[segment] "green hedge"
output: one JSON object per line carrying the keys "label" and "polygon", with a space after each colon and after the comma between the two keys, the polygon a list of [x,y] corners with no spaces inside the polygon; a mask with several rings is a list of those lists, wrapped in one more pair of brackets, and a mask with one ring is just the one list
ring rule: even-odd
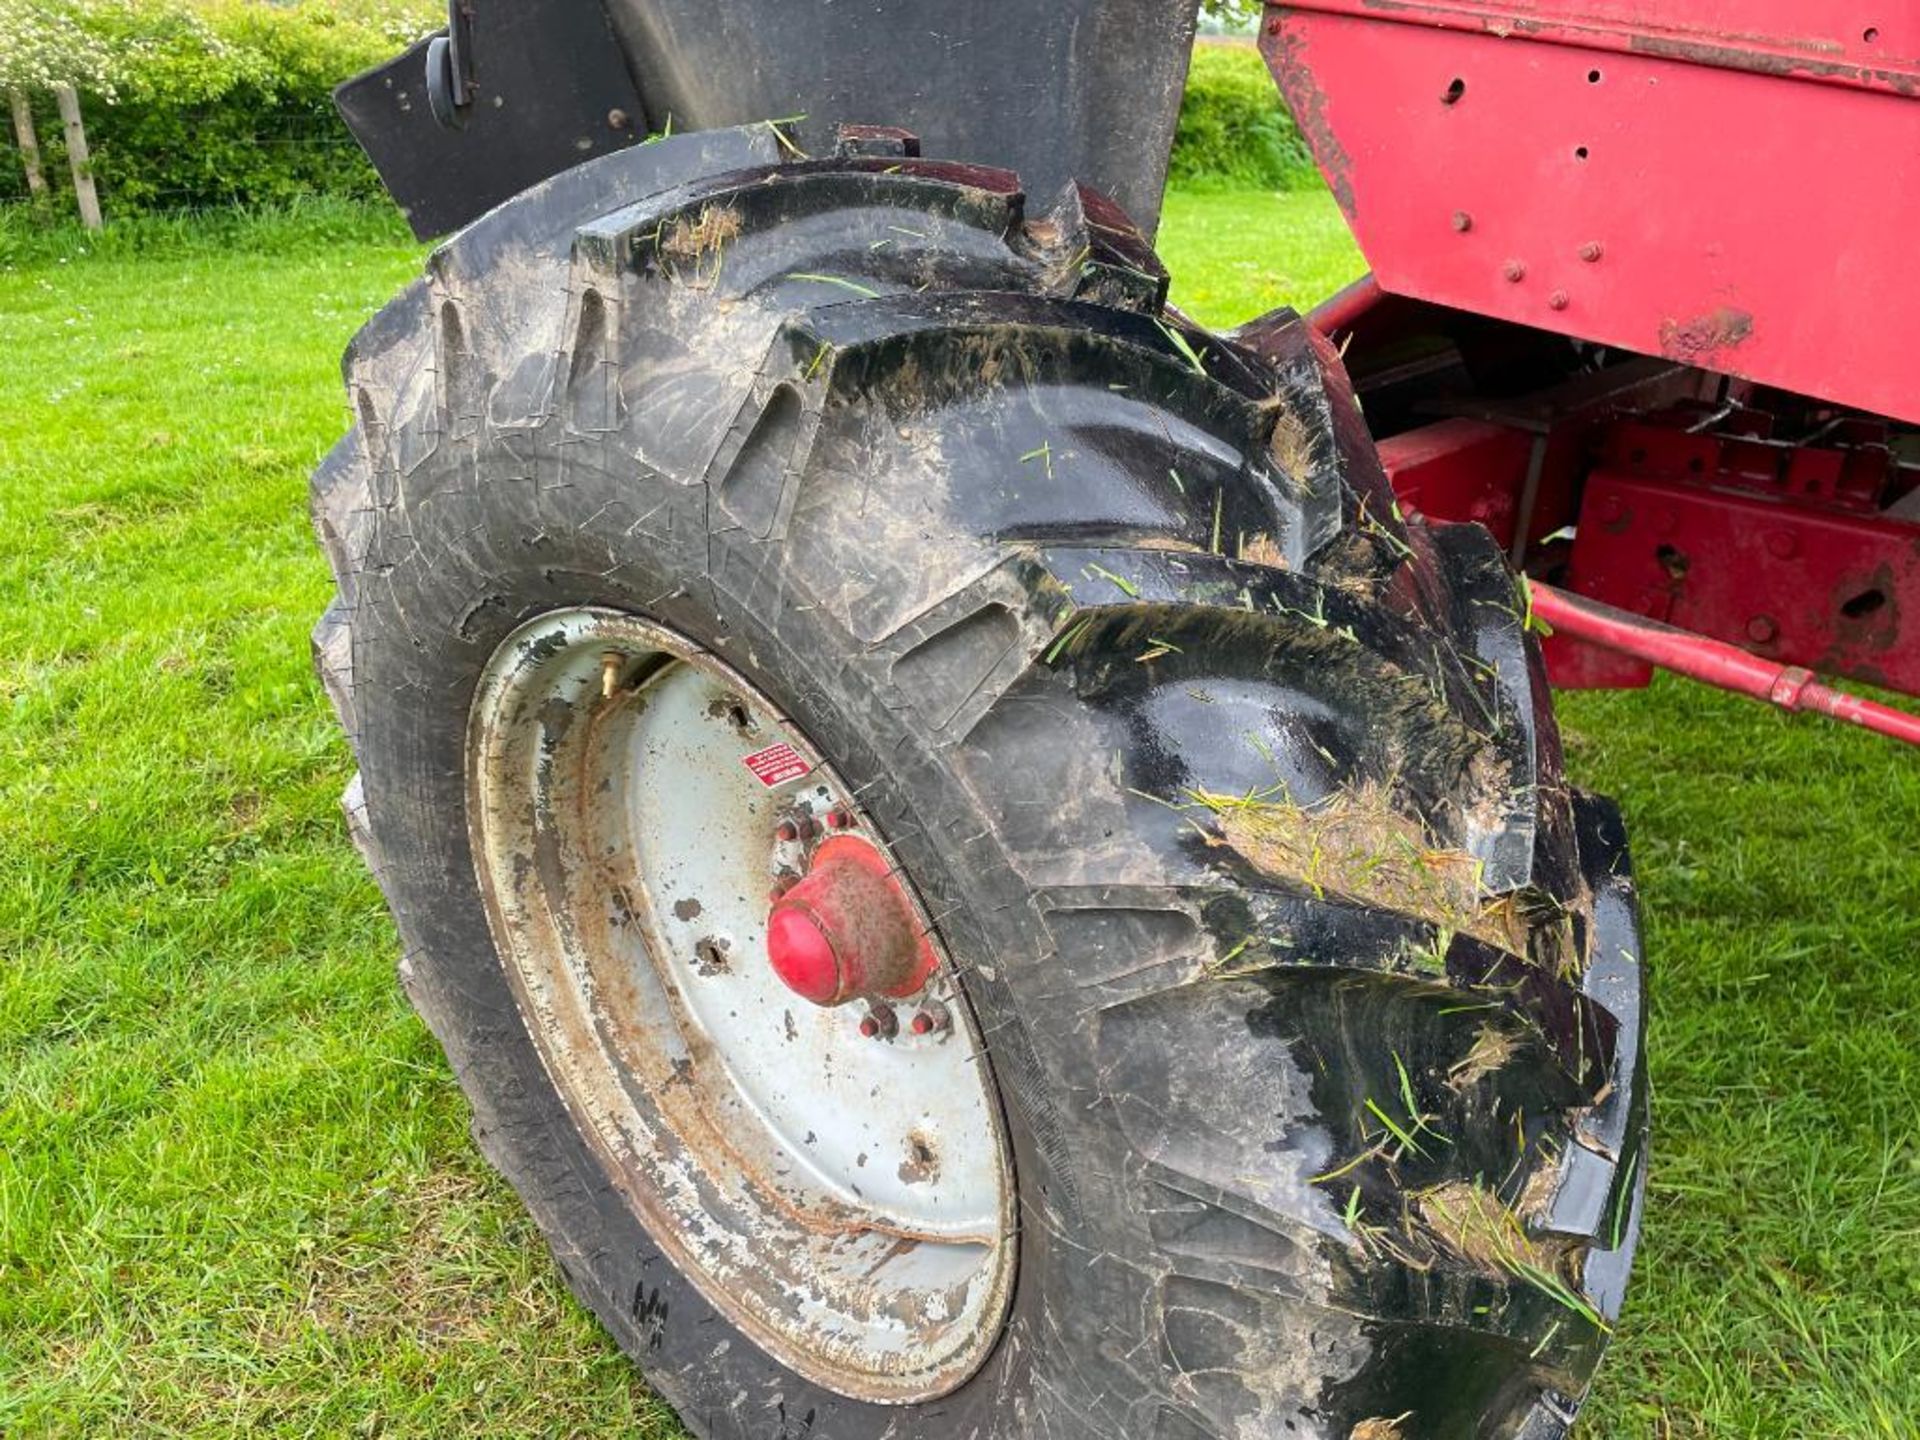
{"label": "green hedge", "polygon": [[[99,92],[82,94],[96,177],[107,214],[282,201],[309,194],[378,199],[382,193],[375,175],[333,111],[331,90],[340,80],[389,58],[445,13],[437,0],[125,0],[93,7],[91,22],[123,57],[112,103]],[[1297,188],[1317,183],[1312,164],[1257,52],[1246,43],[1204,42],[1197,47],[1181,114],[1170,174],[1186,186]],[[43,152],[50,180],[63,191],[65,161],[50,98],[35,97]],[[11,145],[0,153],[0,201],[23,198],[26,184]]]}
{"label": "green hedge", "polygon": [[1183,100],[1169,177],[1189,187],[1299,189],[1320,183],[1309,151],[1282,102],[1264,60],[1250,42],[1203,41],[1196,47]]}
{"label": "green hedge", "polygon": [[[333,110],[331,90],[340,80],[387,59],[444,16],[444,5],[425,0],[131,0],[125,4],[89,6],[88,23],[121,58],[110,95],[83,89],[82,102],[95,176],[107,213],[277,201],[317,194],[373,198],[381,193],[377,178]],[[64,186],[65,155],[50,96],[35,95],[36,121],[50,182]],[[26,181],[11,145],[0,157],[0,200],[23,197]]]}

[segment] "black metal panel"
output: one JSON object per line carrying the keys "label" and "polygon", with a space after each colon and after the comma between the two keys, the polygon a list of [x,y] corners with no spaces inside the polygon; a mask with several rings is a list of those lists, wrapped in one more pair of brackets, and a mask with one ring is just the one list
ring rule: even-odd
{"label": "black metal panel", "polygon": [[1016,169],[1034,195],[1048,199],[1075,178],[1115,196],[1150,237],[1155,227],[1192,42],[1197,0],[604,0],[468,0],[475,95],[454,129],[434,123],[425,82],[429,42],[339,88],[336,101],[421,237],[454,229],[529,185],[652,130],[702,130],[798,115],[798,142],[814,153],[830,153],[838,124],[901,126],[920,135],[926,154]]}
{"label": "black metal panel", "polygon": [[1192,44],[1197,0],[606,0],[656,128],[699,129],[800,115],[800,142],[816,154],[830,150],[835,124],[853,122],[901,126],[920,135],[924,154],[1015,168],[1036,196],[1049,196],[1074,178],[1114,195],[1150,236],[1156,227],[1174,128]]}
{"label": "black metal panel", "polygon": [[415,232],[423,240],[458,228],[529,186],[584,160],[636,142],[646,133],[638,95],[599,0],[474,0],[470,57],[475,91],[460,129],[443,128],[432,116],[427,95],[427,39],[389,63],[340,85],[335,102]]}

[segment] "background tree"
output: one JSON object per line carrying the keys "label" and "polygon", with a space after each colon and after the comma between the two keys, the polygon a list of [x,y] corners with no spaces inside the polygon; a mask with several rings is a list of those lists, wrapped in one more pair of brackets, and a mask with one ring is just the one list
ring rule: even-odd
{"label": "background tree", "polygon": [[1202,0],[1201,21],[1204,29],[1230,33],[1242,33],[1250,31],[1259,17],[1262,7],[1262,0]]}
{"label": "background tree", "polygon": [[31,195],[46,193],[31,103],[33,93],[50,91],[56,99],[65,131],[67,153],[82,219],[91,228],[99,228],[101,221],[78,99],[80,86],[112,100],[116,77],[114,52],[95,22],[100,0],[0,0],[0,88],[6,91]]}

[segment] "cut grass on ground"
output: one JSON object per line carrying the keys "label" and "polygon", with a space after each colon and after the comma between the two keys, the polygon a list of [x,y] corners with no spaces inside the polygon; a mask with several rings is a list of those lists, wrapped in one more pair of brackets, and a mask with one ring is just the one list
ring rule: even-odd
{"label": "cut grass on ground", "polygon": [[[419,254],[391,219],[337,214],[227,223],[214,245],[192,227],[87,242],[0,235],[0,732],[0,1435],[678,1435],[610,1342],[568,1297],[516,1202],[470,1148],[459,1092],[392,979],[396,939],[334,809],[350,764],[306,661],[306,633],[329,587],[305,520],[305,473],[345,425],[336,356],[358,322],[416,272]],[[1657,1136],[1643,1265],[1584,1433],[1598,1437],[1907,1437],[1920,1432],[1920,1161],[1915,1158],[1920,1046],[1912,966],[1920,948],[1920,872],[1910,852],[1920,793],[1915,757],[1877,739],[1666,681],[1644,694],[1570,697],[1562,704],[1572,770],[1581,783],[1621,795],[1633,825],[1648,914]],[[1214,323],[1326,292],[1359,266],[1324,195],[1173,197],[1163,240],[1181,304]]]}
{"label": "cut grass on ground", "polygon": [[1324,190],[1279,193],[1175,192],[1167,197],[1159,239],[1161,252],[1174,277],[1173,300],[1188,314],[1208,325],[1229,326],[1281,306],[1312,304],[1362,275],[1366,268],[1336,205]]}

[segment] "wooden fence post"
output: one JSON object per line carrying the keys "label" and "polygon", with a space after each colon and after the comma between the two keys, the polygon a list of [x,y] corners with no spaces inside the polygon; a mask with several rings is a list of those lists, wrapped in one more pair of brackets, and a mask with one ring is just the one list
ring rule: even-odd
{"label": "wooden fence post", "polygon": [[103,222],[90,167],[90,161],[77,93],[71,85],[58,85],[53,88],[63,124],[67,149],[81,217],[87,229],[100,230]]}
{"label": "wooden fence post", "polygon": [[9,91],[14,131],[21,153],[30,195],[36,198],[45,195],[47,188],[41,164],[41,157],[29,99],[25,91],[14,89]]}

